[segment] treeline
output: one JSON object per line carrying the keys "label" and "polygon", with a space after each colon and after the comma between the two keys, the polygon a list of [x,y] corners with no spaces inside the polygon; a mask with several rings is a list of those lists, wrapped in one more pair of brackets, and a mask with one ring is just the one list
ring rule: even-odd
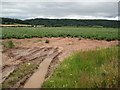
{"label": "treeline", "polygon": [[19,19],[15,19],[7,18],[0,18],[3,25],[4,24],[8,24],[6,25],[13,24],[24,24],[24,21]]}
{"label": "treeline", "polygon": [[96,20],[98,19],[94,20],[80,19],[49,19],[39,18],[31,19],[23,20],[17,19],[5,18],[1,18],[2,20],[2,24],[20,24],[35,25],[43,25],[47,27],[55,27],[70,26],[75,26],[77,27],[82,26],[97,27],[108,27],[115,28],[120,27],[119,22],[120,24],[120,21],[112,20]]}

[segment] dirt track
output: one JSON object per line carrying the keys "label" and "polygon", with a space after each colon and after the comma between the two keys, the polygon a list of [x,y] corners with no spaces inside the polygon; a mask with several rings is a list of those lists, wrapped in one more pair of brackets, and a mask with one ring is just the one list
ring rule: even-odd
{"label": "dirt track", "polygon": [[[41,67],[39,68],[46,72],[40,74],[43,74],[43,78],[42,75],[40,78],[39,76],[40,80],[42,77],[44,81],[45,76],[47,73],[48,68],[52,60],[54,60],[61,52],[58,47],[45,47],[37,48],[39,47],[35,47],[33,48],[20,48],[12,49],[11,51],[11,49],[4,51],[3,52],[3,77],[4,77],[2,82],[4,82],[5,78],[6,80],[7,78],[10,74],[12,72],[16,70],[18,66],[19,67],[21,64],[26,63],[34,63],[38,65],[39,66]],[[18,88],[16,87],[21,87],[20,83],[24,83],[25,82],[22,82],[26,80],[21,80],[23,81],[18,82],[13,86],[11,87]],[[45,63],[44,64],[42,68],[41,65],[43,62],[47,62]],[[41,86],[39,84],[38,82],[38,86]],[[27,87],[28,87],[28,85],[24,86]],[[27,78],[28,77],[24,78],[27,79]],[[36,87],[38,88],[40,87]],[[36,83],[36,80],[35,81]]]}
{"label": "dirt track", "polygon": [[[67,56],[71,53],[78,50],[84,50],[93,49],[101,47],[109,47],[109,46],[118,44],[118,41],[113,41],[109,42],[105,41],[92,40],[88,39],[87,40],[85,39],[79,40],[76,38],[35,38],[31,39],[18,39],[20,40],[14,39],[10,39],[13,40],[15,42],[21,42],[21,44],[16,43],[15,46],[19,48],[11,49],[3,51],[3,60],[2,58],[3,64],[3,68],[2,66],[3,72],[3,82],[9,77],[10,73],[15,71],[22,63],[28,62],[36,63],[39,67],[38,69],[33,72],[35,72],[33,75],[33,73],[28,77],[24,78],[24,80],[18,82],[12,86],[10,87],[30,87],[30,86],[35,88],[35,87],[37,88],[43,83],[44,79],[50,76],[50,73],[54,71],[54,69],[59,62],[60,61],[61,61]],[[50,43],[45,43],[44,40],[47,40],[45,39],[50,40]],[[33,83],[34,81],[33,87],[30,82],[32,80]],[[20,85],[21,82],[25,84],[24,85]],[[37,82],[35,81],[38,79],[41,79]],[[36,75],[40,77],[38,77],[36,78]],[[40,41],[41,39],[42,41]],[[30,77],[31,75],[31,79]],[[37,84],[36,86],[36,82]],[[43,72],[44,71],[46,72]]]}

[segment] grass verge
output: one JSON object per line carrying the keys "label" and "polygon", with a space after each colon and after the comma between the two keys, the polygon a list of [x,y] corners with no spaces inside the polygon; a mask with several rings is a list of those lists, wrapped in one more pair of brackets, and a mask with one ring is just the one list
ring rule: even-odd
{"label": "grass verge", "polygon": [[118,57],[118,47],[116,46],[117,47],[112,47],[103,49],[91,50],[87,51],[83,51],[77,52],[73,54],[69,57],[64,60],[58,67],[54,73],[52,74],[51,78],[47,80],[43,83],[42,88],[116,88],[118,84],[118,67],[117,63]]}

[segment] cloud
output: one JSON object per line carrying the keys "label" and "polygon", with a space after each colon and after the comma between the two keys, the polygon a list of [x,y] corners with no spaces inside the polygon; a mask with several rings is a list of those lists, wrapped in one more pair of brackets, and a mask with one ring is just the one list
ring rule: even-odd
{"label": "cloud", "polygon": [[119,0],[0,0],[3,2],[119,2]]}
{"label": "cloud", "polygon": [[[106,19],[116,19],[116,18],[118,15],[118,7],[117,2],[2,2],[2,16],[5,17],[17,18],[21,19],[34,18],[38,17],[41,18],[65,18],[82,19],[103,19],[101,18]],[[109,0],[104,0],[107,1]]]}

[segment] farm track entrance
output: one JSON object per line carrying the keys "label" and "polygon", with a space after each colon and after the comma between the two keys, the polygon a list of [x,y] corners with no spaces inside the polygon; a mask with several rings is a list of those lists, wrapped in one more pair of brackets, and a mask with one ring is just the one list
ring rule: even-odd
{"label": "farm track entrance", "polygon": [[[25,88],[30,87],[28,88],[40,87],[44,80],[50,77],[51,75],[51,74],[60,62],[64,60],[65,57],[69,56],[72,52],[82,50],[87,50],[99,48],[103,48],[115,45],[119,44],[118,43],[118,41],[110,41],[110,42],[102,40],[96,40],[84,39],[78,40],[78,38],[34,38],[30,39],[5,39],[7,40],[11,40],[15,43],[15,47],[17,48],[9,49],[2,51],[2,70],[3,78],[0,82],[5,83],[10,78],[14,78],[10,75],[17,71],[20,66],[24,64],[30,65],[32,63],[38,66],[32,70],[33,71],[26,75],[25,74],[23,78],[18,78],[18,81],[14,83],[15,84],[9,86],[9,88]],[[43,41],[48,40],[50,41],[50,43],[46,43]],[[37,82],[39,84],[34,84]],[[31,83],[30,82],[32,79],[32,83]],[[26,70],[29,71],[29,69]],[[31,85],[32,84],[33,84],[33,86]],[[34,78],[34,82],[33,80]],[[20,42],[22,43],[19,43]]]}
{"label": "farm track entrance", "polygon": [[[62,52],[58,47],[43,47],[41,48],[35,47],[33,48],[20,48],[9,50],[3,51],[3,65],[2,69],[3,73],[3,80],[2,82],[4,83],[6,79],[10,76],[11,73],[15,72],[20,65],[24,63],[29,63],[27,64],[34,63],[38,65],[38,69],[37,67],[34,71],[34,74],[32,73],[26,76],[23,77],[25,78],[20,78],[20,79],[17,83],[10,87],[13,87],[11,88],[23,87],[24,83],[25,85],[25,88],[35,88],[35,87],[39,88],[40,84],[42,84],[43,83],[45,78],[47,78],[48,74],[50,74],[51,64],[52,66],[52,70],[54,70],[53,67],[55,67],[55,66],[58,62],[58,57],[57,59],[58,55]],[[25,84],[26,80],[28,82]],[[32,77],[29,79],[27,78]],[[32,83],[31,81],[32,79]],[[52,64],[53,63],[55,64]]]}

